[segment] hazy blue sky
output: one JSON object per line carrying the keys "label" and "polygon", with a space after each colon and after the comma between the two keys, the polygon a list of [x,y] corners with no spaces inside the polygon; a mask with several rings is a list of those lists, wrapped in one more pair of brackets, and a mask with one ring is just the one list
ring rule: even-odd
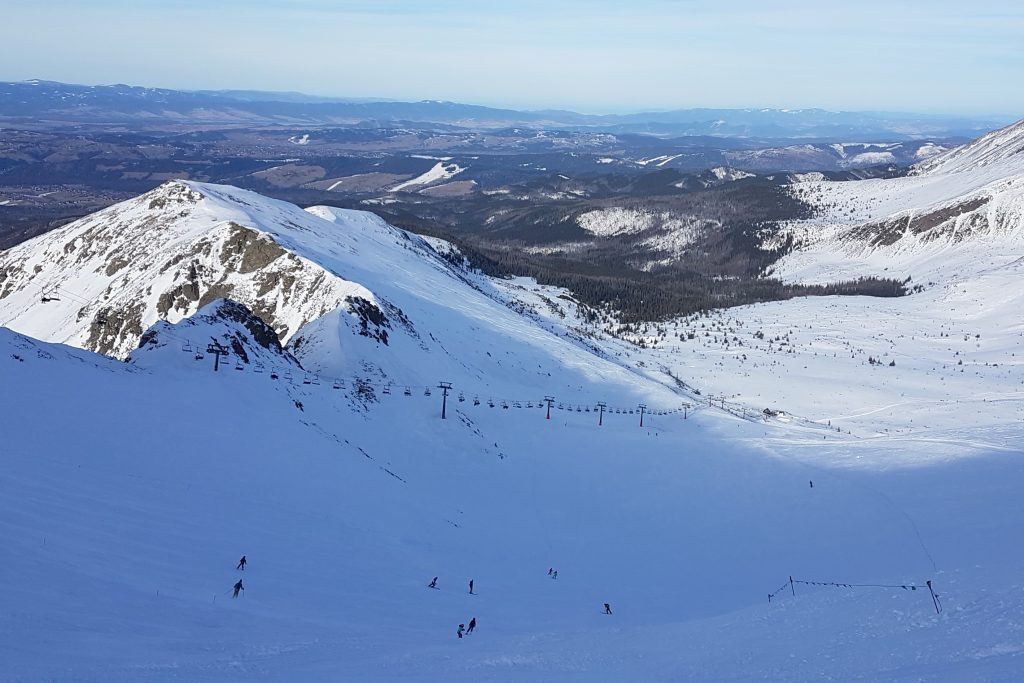
{"label": "hazy blue sky", "polygon": [[1023,1],[869,0],[516,0],[349,1],[331,0],[4,0],[0,9],[0,80],[47,79],[89,84],[114,82],[187,89],[223,88],[293,90],[322,95],[451,100],[526,108],[557,107],[596,112],[692,107],[810,107],[964,113],[1024,114],[1024,5]]}

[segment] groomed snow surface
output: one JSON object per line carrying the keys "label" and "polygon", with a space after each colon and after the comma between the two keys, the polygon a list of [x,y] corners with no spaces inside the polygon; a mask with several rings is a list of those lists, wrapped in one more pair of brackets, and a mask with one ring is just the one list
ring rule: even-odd
{"label": "groomed snow surface", "polygon": [[[904,449],[809,429],[740,420],[707,408],[687,417],[650,417],[642,430],[635,415],[607,415],[600,429],[593,413],[492,408],[449,400],[449,419],[439,419],[439,396],[390,394],[364,411],[345,391],[212,366],[172,347],[137,352],[131,365],[2,332],[0,362],[5,383],[0,406],[6,422],[0,517],[8,557],[0,566],[5,608],[0,616],[0,656],[5,680],[204,681],[327,680],[1014,680],[1021,667],[1022,552],[1016,542],[1024,469],[1019,454],[985,449],[925,467],[911,464]],[[798,586],[766,601],[791,575],[806,580],[890,584],[935,582],[944,611],[937,616],[927,590]],[[476,616],[478,631],[459,641],[454,630]],[[233,600],[229,588],[241,577],[245,591]],[[244,572],[234,568],[243,553],[250,561]],[[438,575],[439,591],[425,586]]]}

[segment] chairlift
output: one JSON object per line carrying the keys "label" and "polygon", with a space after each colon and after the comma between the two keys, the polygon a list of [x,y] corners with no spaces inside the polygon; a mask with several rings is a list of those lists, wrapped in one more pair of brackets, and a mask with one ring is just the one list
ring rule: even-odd
{"label": "chairlift", "polygon": [[244,366],[241,360],[242,359],[238,359],[235,366],[235,370],[239,371],[243,371],[244,370]]}
{"label": "chairlift", "polygon": [[334,380],[334,381],[332,385],[332,389],[341,389],[343,385],[342,380],[338,379]]}
{"label": "chairlift", "polygon": [[197,361],[203,360],[205,356],[199,351],[197,350],[195,354],[194,359]]}
{"label": "chairlift", "polygon": [[189,341],[186,341],[182,346],[182,351],[191,353],[193,350]]}
{"label": "chairlift", "polygon": [[508,403],[504,401],[502,401],[502,405],[501,403],[503,409],[508,409],[509,407]]}
{"label": "chairlift", "polygon": [[576,407],[576,412],[581,412],[581,407],[579,406]]}
{"label": "chairlift", "polygon": [[254,367],[254,372],[258,374],[262,374],[264,370],[263,366],[260,364],[256,364]]}
{"label": "chairlift", "polygon": [[481,402],[480,402],[479,398],[475,396],[473,400],[473,405],[475,406],[479,406]]}
{"label": "chairlift", "polygon": [[520,402],[519,401],[515,401],[512,405],[516,408],[521,408],[522,406]]}
{"label": "chairlift", "polygon": [[392,385],[388,384],[383,387],[383,394],[387,394],[390,395],[391,393],[390,386]]}
{"label": "chairlift", "polygon": [[585,411],[583,411],[588,413],[592,411],[588,405],[586,408],[585,406]]}
{"label": "chairlift", "polygon": [[411,388],[407,386],[404,390],[404,392],[403,392],[405,396],[410,396],[412,395]]}
{"label": "chairlift", "polygon": [[303,379],[303,384],[306,385],[310,385],[312,382],[310,375],[306,374]]}
{"label": "chairlift", "polygon": [[318,386],[321,384],[320,380],[318,375],[314,375],[312,378],[312,384]]}
{"label": "chairlift", "polygon": [[277,380],[279,376],[276,371],[271,370],[273,371],[270,374],[270,378],[273,380]]}
{"label": "chairlift", "polygon": [[288,382],[292,382],[293,378],[293,376],[291,370],[289,370],[286,374],[284,379]]}
{"label": "chairlift", "polygon": [[533,408],[533,404],[534,403],[530,402],[527,404],[527,408]]}
{"label": "chairlift", "polygon": [[424,396],[428,396],[427,397],[431,396],[431,391],[429,386],[427,387],[425,387]]}
{"label": "chairlift", "polygon": [[489,399],[488,404],[490,408],[494,408],[495,406],[493,399]]}
{"label": "chairlift", "polygon": [[465,398],[464,393],[460,392],[460,393],[458,396],[458,402],[460,402],[460,403],[465,401]]}

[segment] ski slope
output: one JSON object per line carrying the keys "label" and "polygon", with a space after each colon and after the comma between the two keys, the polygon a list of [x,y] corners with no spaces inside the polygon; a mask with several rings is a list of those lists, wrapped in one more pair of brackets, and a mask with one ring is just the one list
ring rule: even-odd
{"label": "ski slope", "polygon": [[[687,417],[651,417],[641,430],[634,416],[608,415],[599,429],[592,413],[490,408],[452,401],[444,421],[435,397],[391,395],[366,405],[346,390],[269,379],[267,372],[212,370],[212,358],[195,361],[175,343],[146,345],[126,364],[67,347],[48,345],[2,330],[0,366],[5,382],[0,408],[7,421],[0,520],[10,559],[0,564],[0,581],[9,588],[0,622],[3,680],[207,681],[300,680],[740,680],[875,679],[900,680],[1015,679],[1024,638],[1019,625],[1021,552],[1007,541],[1022,513],[1019,491],[1024,471],[1019,455],[991,450],[941,466],[892,468],[894,455],[883,446],[742,420],[708,409]],[[926,591],[797,587],[797,596],[764,597],[791,575],[810,580],[900,584],[934,579],[945,610],[937,616]],[[227,334],[207,311],[208,323],[164,327],[157,339]],[[458,641],[454,628],[476,616],[478,632]],[[871,467],[845,468],[847,457],[867,458]],[[246,590],[234,601],[228,589],[240,577]],[[242,553],[250,560],[244,573],[233,569]],[[436,575],[440,591],[425,587]]]}

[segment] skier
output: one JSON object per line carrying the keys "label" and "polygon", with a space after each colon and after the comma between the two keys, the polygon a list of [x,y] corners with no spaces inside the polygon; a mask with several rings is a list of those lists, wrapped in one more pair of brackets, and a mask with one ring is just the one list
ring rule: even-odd
{"label": "skier", "polygon": [[435,576],[432,580],[428,586],[428,587],[433,588],[437,588],[437,585],[438,577]]}
{"label": "skier", "polygon": [[470,594],[474,594],[474,582],[471,578],[468,585]]}
{"label": "skier", "polygon": [[247,562],[246,557],[247,556],[243,555],[240,560],[236,568],[236,570],[244,570]]}
{"label": "skier", "polygon": [[474,616],[470,621],[468,626],[467,633],[468,634],[472,633],[475,630],[476,626],[476,620]]}
{"label": "skier", "polygon": [[558,572],[556,569],[554,572],[553,570],[552,577],[553,579],[557,579],[558,573]]}
{"label": "skier", "polygon": [[239,580],[233,587],[233,598],[237,598],[240,591],[245,590],[242,584],[242,580]]}
{"label": "skier", "polygon": [[463,638],[463,634],[465,626],[464,624],[459,624],[457,631],[457,635],[459,639]]}
{"label": "skier", "polygon": [[612,613],[609,603],[604,603],[604,614],[611,615]]}
{"label": "skier", "polygon": [[552,575],[553,571],[554,571],[553,568],[549,568],[548,574],[549,576]]}
{"label": "skier", "polygon": [[812,479],[809,483],[810,483],[810,488],[813,488],[814,487]]}

